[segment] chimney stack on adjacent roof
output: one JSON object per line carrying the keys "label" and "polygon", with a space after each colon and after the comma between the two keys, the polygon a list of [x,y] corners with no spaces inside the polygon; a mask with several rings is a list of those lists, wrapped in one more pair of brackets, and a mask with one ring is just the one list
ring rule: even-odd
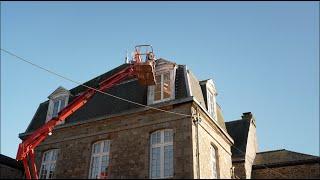
{"label": "chimney stack on adjacent roof", "polygon": [[251,120],[253,116],[251,112],[245,112],[244,114],[243,112],[242,119],[244,119]]}

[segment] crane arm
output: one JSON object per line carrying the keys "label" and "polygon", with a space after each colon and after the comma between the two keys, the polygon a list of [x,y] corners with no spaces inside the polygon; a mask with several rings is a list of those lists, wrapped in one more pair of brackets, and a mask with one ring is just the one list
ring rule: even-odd
{"label": "crane arm", "polygon": [[[32,164],[31,169],[34,178],[38,179],[37,170],[34,163],[34,150],[48,135],[58,123],[63,121],[72,114],[80,108],[84,106],[95,93],[96,90],[92,89],[88,89],[70,103],[63,109],[58,113],[58,116],[51,119],[46,124],[35,131],[19,144],[19,148],[18,150],[16,160],[22,160],[25,168],[27,178],[30,179],[31,175],[28,164],[28,155]],[[130,65],[119,72],[108,78],[100,83],[98,90],[100,91],[104,91],[110,88],[123,80],[127,77],[134,75],[134,67],[131,63]]]}
{"label": "crane arm", "polygon": [[[88,87],[88,89],[76,98],[58,113],[57,117],[55,117],[50,120],[44,125],[25,138],[19,145],[16,160],[22,160],[24,167],[27,180],[33,178],[38,180],[38,174],[35,162],[34,150],[39,144],[45,140],[47,136],[51,134],[54,128],[58,123],[62,122],[80,108],[84,106],[93,96],[97,91],[103,92],[122,81],[126,78],[132,76],[136,76],[140,84],[145,85],[155,85],[155,71],[154,73],[155,65],[155,59],[153,54],[153,50],[151,45],[141,45],[136,47],[135,56],[131,63],[126,67],[113,75],[102,81],[99,85],[98,89]],[[151,47],[152,51],[144,54],[147,57],[144,63],[141,58],[141,54],[137,48],[138,47],[147,47]],[[31,175],[29,165],[28,158],[30,161],[32,174]]]}

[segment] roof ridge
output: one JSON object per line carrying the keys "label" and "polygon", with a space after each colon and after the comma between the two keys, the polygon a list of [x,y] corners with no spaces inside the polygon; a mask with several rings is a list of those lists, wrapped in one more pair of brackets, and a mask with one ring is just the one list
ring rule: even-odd
{"label": "roof ridge", "polygon": [[172,63],[177,64],[177,63],[167,59],[161,58],[159,58],[154,61],[164,61]]}
{"label": "roof ridge", "polygon": [[203,82],[211,80],[213,78],[209,78],[207,79],[201,80],[198,82]]}
{"label": "roof ridge", "polygon": [[7,156],[3,154],[0,154],[0,160],[1,164],[4,164],[11,167],[21,169],[19,170],[23,170],[23,166],[21,161],[17,161],[11,157]]}
{"label": "roof ridge", "polygon": [[289,150],[286,150],[286,151],[298,154],[302,155],[316,157],[320,157],[318,156],[312,155],[298,152]]}
{"label": "roof ridge", "polygon": [[282,151],[286,151],[286,149],[279,149],[275,150],[271,150],[267,151],[258,152],[255,154],[260,154],[273,152]]}
{"label": "roof ridge", "polygon": [[319,162],[320,158],[320,157],[314,157],[316,158],[304,159],[295,160],[287,161],[273,162],[269,163],[271,162],[263,163],[256,163],[256,162],[251,166],[255,169],[260,168],[258,169],[262,168],[271,167],[269,168],[274,167],[279,166],[279,165],[283,167],[283,166],[292,165],[297,165],[303,163],[303,164],[308,163],[312,163],[316,162],[315,163]]}
{"label": "roof ridge", "polygon": [[272,153],[274,152],[285,151],[293,153],[302,155],[306,156],[315,157],[320,157],[318,156],[312,155],[298,152],[285,149],[279,149],[277,150],[272,150],[268,151],[258,152],[257,154]]}
{"label": "roof ridge", "polygon": [[224,123],[232,123],[239,122],[247,119],[240,119],[238,120],[228,121]]}

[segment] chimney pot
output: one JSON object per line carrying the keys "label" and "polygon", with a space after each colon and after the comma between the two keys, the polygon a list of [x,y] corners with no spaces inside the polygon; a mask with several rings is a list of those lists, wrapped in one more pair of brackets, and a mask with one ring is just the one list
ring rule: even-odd
{"label": "chimney pot", "polygon": [[250,112],[245,112],[244,114],[243,112],[242,119],[248,119],[248,120],[252,119],[252,113]]}

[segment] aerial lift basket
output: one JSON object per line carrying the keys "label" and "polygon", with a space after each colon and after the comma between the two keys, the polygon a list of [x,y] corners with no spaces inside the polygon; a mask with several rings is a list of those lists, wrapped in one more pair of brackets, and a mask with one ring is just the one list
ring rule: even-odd
{"label": "aerial lift basket", "polygon": [[[135,53],[134,60],[140,63],[134,63],[134,70],[135,74],[138,79],[139,83],[142,85],[154,85],[156,84],[155,77],[155,58],[153,53],[153,49],[151,45],[140,45],[135,47]],[[146,52],[145,53],[141,53],[140,51],[142,47],[146,48]],[[141,58],[141,55],[145,55],[146,57],[145,61],[143,62]]]}

